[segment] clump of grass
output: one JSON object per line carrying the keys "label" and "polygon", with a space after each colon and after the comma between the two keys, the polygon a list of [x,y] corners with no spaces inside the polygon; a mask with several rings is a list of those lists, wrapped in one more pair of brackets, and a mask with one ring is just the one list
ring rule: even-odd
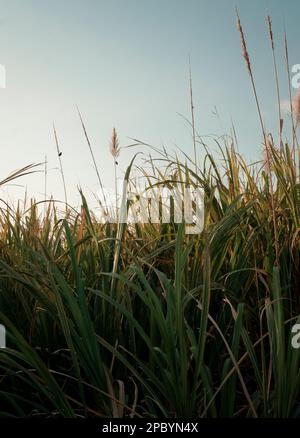
{"label": "clump of grass", "polygon": [[[237,21],[237,26],[240,36],[243,56],[245,60],[250,78],[253,92],[255,98],[256,106],[259,118],[260,123],[265,147],[266,165],[266,169],[269,177],[268,184],[270,188],[270,207],[272,212],[273,218],[273,223],[275,238],[275,242],[274,242],[276,254],[276,263],[279,264],[279,251],[277,235],[277,230],[276,215],[274,201],[274,195],[273,180],[271,170],[271,163],[270,142],[268,137],[266,133],[262,117],[262,114],[259,102],[253,74],[252,71],[249,54],[247,49],[246,42],[238,11],[236,9]],[[271,21],[269,18],[269,26],[272,48],[274,43],[271,25]],[[276,63],[275,68],[276,70]],[[281,120],[280,123],[281,126]]]}
{"label": "clump of grass", "polygon": [[274,194],[280,248],[279,269],[275,267],[276,261],[272,214],[263,184],[264,172],[259,167],[251,173],[246,162],[231,148],[225,150],[220,166],[209,153],[203,166],[194,173],[194,161],[183,163],[171,155],[162,153],[162,160],[169,163],[164,173],[160,162],[155,165],[156,183],[170,184],[170,168],[179,182],[189,180],[192,185],[204,187],[206,208],[204,233],[188,237],[184,233],[184,226],[176,224],[135,224],[134,228],[123,225],[117,237],[111,224],[99,224],[89,209],[83,194],[81,211],[61,221],[53,203],[49,205],[46,218],[39,217],[37,204],[24,211],[2,208],[0,212],[0,320],[8,329],[8,349],[0,351],[0,366],[2,381],[0,394],[2,415],[29,415],[34,411],[43,416],[95,416],[99,415],[150,416],[297,416],[299,397],[296,389],[300,384],[298,351],[290,348],[289,327],[300,312],[300,302],[294,293],[298,280],[300,265],[298,258],[299,241],[296,237],[300,219],[299,205],[295,191],[297,176],[288,150],[282,154],[270,145],[277,184]]}
{"label": "clump of grass", "polygon": [[[158,186],[171,187],[175,184],[203,187],[205,202],[204,230],[198,234],[186,236],[184,225],[176,223],[171,213],[169,223],[104,224],[96,219],[81,191],[82,206],[78,213],[68,211],[63,218],[54,202],[50,202],[42,217],[35,202],[23,208],[0,204],[0,323],[8,327],[7,349],[0,349],[0,416],[85,417],[110,416],[139,417],[298,417],[300,413],[300,351],[291,347],[291,324],[300,321],[300,301],[298,291],[300,268],[299,245],[300,210],[298,191],[299,171],[293,153],[296,135],[293,128],[291,144],[279,149],[264,128],[243,30],[238,16],[238,24],[243,54],[251,80],[268,158],[267,166],[249,164],[231,145],[220,145],[220,157],[213,156],[205,144],[206,155],[201,165],[186,154],[184,161],[164,150],[155,149],[158,159],[146,156],[145,162],[134,168],[134,158],[125,173],[125,184],[133,184],[132,171],[145,179],[149,192]],[[110,151],[114,159],[116,184],[116,162],[120,152],[117,134],[113,129]],[[82,117],[82,125],[101,185],[101,179]],[[32,172],[31,166],[13,174],[12,178]],[[268,20],[270,37],[273,44],[272,26]]]}
{"label": "clump of grass", "polygon": [[297,129],[300,121],[300,92],[298,91],[294,99],[293,98],[292,110],[292,114],[294,119],[295,129]]}
{"label": "clump of grass", "polygon": [[106,198],[102,181],[94,153],[90,139],[88,135],[87,130],[80,111],[78,107],[77,106],[77,110],[80,120],[81,124],[87,144],[90,154],[91,155],[94,167],[98,180],[100,189],[101,189],[104,202],[104,206],[103,211],[104,209],[105,214],[107,214],[107,208],[108,206]]}

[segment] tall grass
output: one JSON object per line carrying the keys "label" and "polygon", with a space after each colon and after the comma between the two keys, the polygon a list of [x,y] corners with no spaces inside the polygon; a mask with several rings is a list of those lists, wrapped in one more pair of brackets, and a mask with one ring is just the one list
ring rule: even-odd
{"label": "tall grass", "polygon": [[[32,204],[27,211],[14,211],[3,205],[0,218],[0,297],[1,321],[8,329],[8,348],[0,351],[1,385],[1,415],[84,416],[232,416],[297,416],[299,412],[299,353],[290,346],[290,328],[299,316],[299,300],[296,293],[299,275],[298,238],[300,207],[297,197],[297,170],[289,147],[282,153],[271,145],[272,173],[276,181],[274,193],[280,253],[277,267],[274,245],[273,215],[269,208],[268,175],[258,168],[252,170],[232,148],[224,151],[220,164],[208,153],[198,174],[186,163],[182,164],[167,154],[164,158],[177,176],[205,189],[205,228],[202,234],[190,236],[184,234],[184,224],[136,224],[131,226],[112,224],[101,224],[89,209],[82,193],[82,211],[60,220],[55,205],[51,203],[44,218],[39,216],[37,205]],[[159,165],[155,173],[161,173],[161,183],[173,183],[162,172]]]}
{"label": "tall grass", "polygon": [[[300,415],[300,351],[291,347],[291,326],[300,320],[300,300],[298,294],[300,264],[298,235],[300,227],[299,170],[295,157],[296,131],[293,124],[292,145],[282,144],[282,124],[280,110],[278,146],[267,133],[264,127],[242,26],[238,16],[238,29],[260,119],[267,160],[255,166],[250,164],[232,147],[220,145],[220,157],[213,156],[196,135],[191,78],[190,85],[194,155],[193,161],[186,154],[184,162],[165,151],[155,150],[160,160],[150,159],[151,173],[146,173],[149,157],[145,153],[145,165],[135,166],[135,173],[143,177],[150,191],[160,185],[170,187],[177,184],[204,188],[205,216],[203,232],[193,235],[185,235],[185,224],[178,224],[171,218],[170,223],[103,223],[90,208],[81,191],[81,211],[68,210],[63,218],[53,202],[48,203],[42,216],[35,202],[25,208],[2,205],[0,209],[0,322],[7,327],[7,348],[0,350],[0,416],[85,417],[89,416],[208,417],[296,417]],[[83,130],[101,187],[102,183],[86,128],[79,112]],[[268,22],[276,82],[277,72],[272,26],[269,18]],[[133,159],[125,174],[125,184],[134,184],[131,174],[136,163]],[[200,142],[207,153],[201,165],[197,159],[196,148]],[[114,131],[114,162],[118,154],[117,136]],[[32,170],[29,166],[11,176],[24,175]]]}

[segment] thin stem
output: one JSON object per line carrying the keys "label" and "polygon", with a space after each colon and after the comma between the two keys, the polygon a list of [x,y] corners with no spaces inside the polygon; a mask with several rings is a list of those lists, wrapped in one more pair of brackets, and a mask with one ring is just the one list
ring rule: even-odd
{"label": "thin stem", "polygon": [[44,173],[44,179],[45,177],[44,184],[44,202],[45,200],[44,210],[46,213],[46,209],[47,193],[47,186],[48,168],[48,164],[47,155],[45,155]]}
{"label": "thin stem", "polygon": [[191,115],[192,123],[192,130],[193,146],[194,154],[195,166],[195,170],[197,174],[197,160],[196,141],[195,122],[194,112],[193,93],[192,80],[191,61],[190,56],[189,58],[189,78],[190,98]]}
{"label": "thin stem", "polygon": [[54,122],[53,123],[53,127],[55,139],[57,151],[60,166],[60,170],[62,178],[64,193],[65,198],[66,210],[67,210],[68,203],[67,198],[67,193],[65,179],[62,163],[62,158],[61,160],[62,152],[60,151],[59,144],[57,134]]}
{"label": "thin stem", "polygon": [[268,15],[267,20],[270,40],[271,46],[273,63],[275,79],[276,87],[277,103],[278,107],[279,127],[279,143],[281,152],[283,151],[282,134],[283,121],[281,113],[280,96],[280,92],[278,74],[276,59],[274,41],[272,27],[272,23],[270,15],[269,17]]}
{"label": "thin stem", "polygon": [[77,105],[77,109],[78,113],[81,123],[83,130],[89,149],[92,159],[94,166],[98,179],[99,183],[102,193],[105,205],[105,208],[107,208],[107,204],[104,190],[102,182],[98,168],[93,151],[90,140],[89,139],[85,125],[83,121],[83,119],[79,109]]}

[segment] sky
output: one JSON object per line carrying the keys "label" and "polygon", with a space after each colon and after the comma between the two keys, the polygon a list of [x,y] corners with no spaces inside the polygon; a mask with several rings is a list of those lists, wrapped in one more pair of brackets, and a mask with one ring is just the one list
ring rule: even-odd
{"label": "sky", "polygon": [[[190,118],[189,85],[189,55],[191,59],[196,128],[202,139],[214,147],[210,139],[212,135],[230,134],[232,120],[236,129],[239,150],[250,162],[260,156],[262,139],[249,78],[241,52],[239,35],[236,27],[235,6],[238,7],[246,37],[266,128],[277,136],[277,114],[274,75],[265,17],[269,14],[272,18],[281,89],[281,98],[283,102],[288,98],[288,80],[284,65],[283,32],[286,25],[288,37],[290,65],[300,63],[299,38],[300,1],[296,0],[81,0],[0,0],[0,63],[6,68],[6,89],[0,89],[0,181],[14,170],[31,163],[43,162],[46,154],[48,161],[48,195],[63,201],[63,192],[52,127],[55,122],[60,145],[69,201],[75,206],[78,202],[78,185],[90,197],[99,191],[98,183],[76,110],[76,104],[80,108],[93,147],[103,183],[107,187],[113,187],[113,162],[109,152],[109,144],[112,128],[116,127],[122,148],[119,160],[119,179],[135,152],[147,149],[139,148],[124,148],[135,138],[158,147],[165,146],[171,153],[178,146],[188,155],[192,155],[192,141],[190,129],[183,117]],[[26,189],[29,196],[39,200],[44,198],[44,175],[42,171],[18,181],[18,187],[10,186],[0,190],[0,197],[23,198]]]}

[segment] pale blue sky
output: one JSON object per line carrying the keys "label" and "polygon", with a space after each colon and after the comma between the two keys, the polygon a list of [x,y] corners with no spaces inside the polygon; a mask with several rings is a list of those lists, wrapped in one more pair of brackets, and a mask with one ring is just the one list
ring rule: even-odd
{"label": "pale blue sky", "polygon": [[[11,171],[29,163],[42,161],[47,153],[49,161],[49,189],[56,198],[63,199],[54,140],[51,125],[55,121],[61,145],[69,198],[75,203],[79,183],[87,193],[97,192],[98,186],[76,111],[76,103],[81,108],[105,186],[112,185],[113,169],[108,147],[112,126],[117,127],[122,147],[130,143],[129,137],[135,137],[157,146],[165,145],[171,151],[177,143],[188,155],[192,150],[190,132],[179,113],[189,117],[188,56],[192,58],[193,81],[197,129],[201,135],[229,133],[232,117],[238,135],[240,151],[250,159],[257,158],[261,140],[260,132],[248,75],[241,54],[239,36],[236,29],[235,6],[239,9],[247,41],[267,128],[276,132],[276,99],[271,56],[265,20],[267,14],[272,15],[282,86],[282,100],[287,98],[287,81],[284,69],[282,42],[284,19],[287,26],[291,64],[300,63],[299,34],[300,2],[296,0],[183,0],[51,0],[0,0],[0,62],[7,68],[7,88],[0,91],[0,142],[1,154],[0,177],[5,176]],[[43,198],[43,174],[33,176],[22,182],[27,184],[29,194]],[[121,151],[120,170],[125,169],[133,150]],[[15,196],[23,196],[24,189],[8,189]],[[215,105],[221,117],[221,123],[213,113]]]}

